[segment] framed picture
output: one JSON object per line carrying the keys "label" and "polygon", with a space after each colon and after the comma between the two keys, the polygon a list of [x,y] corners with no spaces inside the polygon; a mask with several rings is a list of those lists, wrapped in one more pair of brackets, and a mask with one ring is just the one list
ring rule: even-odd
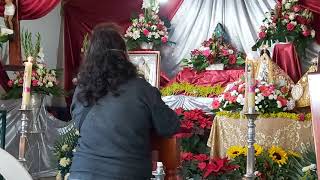
{"label": "framed picture", "polygon": [[158,51],[130,51],[128,52],[129,56],[129,60],[130,59],[132,63],[136,65],[138,69],[138,72],[143,75],[148,82],[153,86],[159,88],[160,78],[160,52]]}

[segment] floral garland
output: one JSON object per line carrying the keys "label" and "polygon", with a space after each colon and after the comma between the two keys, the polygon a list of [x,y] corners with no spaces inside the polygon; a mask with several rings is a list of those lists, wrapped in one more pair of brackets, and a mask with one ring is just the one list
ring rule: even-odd
{"label": "floral garland", "polygon": [[174,83],[168,86],[161,89],[161,92],[162,96],[167,96],[183,94],[184,95],[198,97],[213,97],[218,95],[222,93],[224,89],[221,85],[209,86],[205,86],[195,85],[188,83],[182,82],[184,83]]}
{"label": "floral garland", "polygon": [[[303,114],[305,113],[293,113],[283,112],[280,112],[276,113],[267,113],[261,114],[260,113],[259,118],[278,118],[289,119],[297,121],[311,121],[312,117],[311,118],[311,113]],[[241,113],[239,112],[223,111],[219,111],[221,112],[216,112],[216,116],[227,117],[233,119],[240,119],[241,117]],[[245,118],[245,116],[242,117]]]}
{"label": "floral garland", "polygon": [[214,64],[221,63],[228,66],[237,65],[244,65],[245,61],[245,59],[244,61],[245,55],[242,53],[238,52],[236,48],[229,44],[224,41],[223,37],[218,38],[213,33],[213,37],[206,41],[202,43],[200,48],[191,51],[191,59],[184,59],[183,61],[187,66],[191,66],[192,67],[196,70],[198,71],[202,71],[206,69],[209,65]]}
{"label": "floral garland", "polygon": [[271,12],[267,12],[266,15],[267,16],[263,21],[264,25],[261,26],[258,35],[259,38],[256,43],[252,48],[254,51],[262,45],[267,44],[270,48],[272,43],[279,42],[293,42],[295,45],[299,54],[304,55],[305,49],[315,37],[315,30],[311,28],[311,24],[313,17],[312,12],[308,9],[306,9],[299,5],[299,0],[282,0],[277,2],[276,8],[271,10]]}
{"label": "floral garland", "polygon": [[[273,113],[286,111],[291,110],[295,107],[295,102],[289,94],[289,87],[282,85],[277,86],[261,81],[255,81],[255,110],[262,113]],[[242,111],[245,102],[245,82],[241,80],[228,84],[223,94],[219,95],[212,103],[213,111]]]}

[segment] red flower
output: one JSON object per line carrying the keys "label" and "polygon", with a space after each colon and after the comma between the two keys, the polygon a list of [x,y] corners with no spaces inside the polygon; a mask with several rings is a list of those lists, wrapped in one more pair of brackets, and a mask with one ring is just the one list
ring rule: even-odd
{"label": "red flower", "polygon": [[200,117],[199,120],[200,125],[199,126],[203,129],[207,127],[207,122],[208,120],[206,118],[202,117]]}
{"label": "red flower", "polygon": [[161,38],[162,43],[166,43],[168,41],[167,36],[166,38],[165,36]]}
{"label": "red flower", "polygon": [[305,119],[305,115],[302,113],[300,113],[299,116],[299,121],[304,121]]}
{"label": "red flower", "polygon": [[158,24],[157,27],[159,30],[163,30],[163,26],[164,27],[162,24]]}
{"label": "red flower", "polygon": [[203,177],[206,178],[212,174],[212,173],[216,175],[220,172],[226,173],[234,170],[240,167],[236,165],[232,165],[228,164],[229,162],[230,161],[226,158],[222,158],[224,159],[216,158],[218,159],[212,159],[209,163],[206,168],[206,170]]}
{"label": "red flower", "polygon": [[232,54],[231,55],[230,54],[228,58],[229,60],[229,64],[235,64],[237,60],[236,55]]}
{"label": "red flower", "polygon": [[204,154],[197,154],[199,155],[194,155],[194,159],[195,159],[200,162],[202,162],[208,160],[209,156],[208,158],[208,155]]}
{"label": "red flower", "polygon": [[144,29],[143,32],[144,35],[147,36],[148,36],[150,32],[148,31],[150,30]]}
{"label": "red flower", "polygon": [[7,83],[8,86],[11,87],[13,86],[13,81],[11,80],[10,79]]}
{"label": "red flower", "polygon": [[38,86],[38,80],[32,80],[32,86]]}
{"label": "red flower", "polygon": [[19,79],[19,84],[23,85],[21,84],[23,84],[23,79]]}
{"label": "red flower", "polygon": [[224,99],[228,100],[228,102],[231,96],[230,92],[226,92],[224,95]]}
{"label": "red flower", "polygon": [[288,23],[287,26],[286,26],[288,31],[293,31],[295,29],[295,25],[291,23]]}
{"label": "red flower", "polygon": [[295,12],[299,12],[301,10],[301,6],[299,5],[294,5],[292,8],[293,11]]}
{"label": "red flower", "polygon": [[208,120],[207,123],[207,129],[211,129],[212,125],[212,121]]}
{"label": "red flower", "polygon": [[303,36],[307,37],[311,35],[311,32],[308,30],[302,32]]}
{"label": "red flower", "polygon": [[266,32],[265,31],[261,31],[261,33],[260,31],[258,35],[260,39],[262,39],[266,37]]}
{"label": "red flower", "polygon": [[192,160],[193,154],[189,152],[182,152],[181,155],[181,159],[184,161],[188,161]]}
{"label": "red flower", "polygon": [[181,121],[181,126],[182,128],[191,129],[193,128],[194,124],[193,122],[188,120],[183,120],[185,121]]}
{"label": "red flower", "polygon": [[225,56],[229,55],[229,53],[228,49],[223,48],[221,51],[223,56]]}
{"label": "red flower", "polygon": [[184,110],[184,109],[180,107],[180,108],[175,109],[176,114],[179,116],[183,114]]}
{"label": "red flower", "polygon": [[281,104],[282,106],[286,106],[287,104],[287,99],[283,98],[285,97],[278,96],[277,99]]}
{"label": "red flower", "polygon": [[199,163],[198,164],[198,168],[202,171],[206,168],[207,164],[205,162],[201,162]]}
{"label": "red flower", "polygon": [[289,90],[288,89],[286,86],[284,86],[280,88],[281,93],[285,94],[288,93]]}
{"label": "red flower", "polygon": [[307,19],[303,17],[298,15],[296,18],[298,23],[299,24],[303,24],[303,25],[307,24]]}
{"label": "red flower", "polygon": [[33,77],[37,76],[37,72],[36,71],[32,71],[32,75]]}
{"label": "red flower", "polygon": [[214,100],[212,104],[213,109],[218,109],[220,106],[220,102],[218,100]]}

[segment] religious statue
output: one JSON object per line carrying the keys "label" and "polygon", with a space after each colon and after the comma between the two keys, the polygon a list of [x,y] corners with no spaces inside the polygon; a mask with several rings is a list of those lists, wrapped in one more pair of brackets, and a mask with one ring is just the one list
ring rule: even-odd
{"label": "religious statue", "polygon": [[14,0],[5,0],[5,5],[4,16],[4,20],[7,28],[11,29],[11,30],[15,29],[13,27],[13,23],[12,21],[15,14],[15,6],[12,1]]}
{"label": "religious statue", "polygon": [[141,60],[138,65],[138,70],[139,74],[143,75],[147,82],[148,81],[149,83],[150,77],[150,69],[146,61],[142,58],[141,59]]}

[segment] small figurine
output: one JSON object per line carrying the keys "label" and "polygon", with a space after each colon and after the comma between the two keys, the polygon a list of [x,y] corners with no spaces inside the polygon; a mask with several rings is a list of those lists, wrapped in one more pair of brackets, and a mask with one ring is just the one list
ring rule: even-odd
{"label": "small figurine", "polygon": [[12,1],[14,0],[5,0],[5,5],[4,16],[4,20],[7,27],[8,28],[12,30],[13,30],[13,25],[12,21],[13,17],[15,14],[15,6]]}

